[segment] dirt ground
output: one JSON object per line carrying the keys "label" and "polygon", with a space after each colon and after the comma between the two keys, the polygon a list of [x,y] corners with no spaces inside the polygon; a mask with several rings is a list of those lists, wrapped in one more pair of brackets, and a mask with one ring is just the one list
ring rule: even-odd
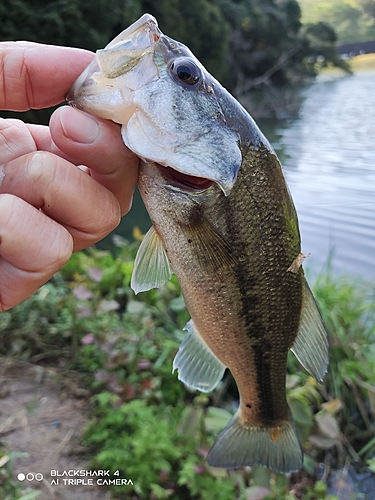
{"label": "dirt ground", "polygon": [[[109,495],[105,486],[97,486],[95,476],[92,485],[66,484],[69,476],[60,476],[58,485],[52,483],[57,477],[53,471],[62,471],[89,470],[87,451],[79,445],[87,419],[85,415],[87,407],[84,393],[74,381],[64,378],[64,385],[58,372],[37,366],[26,364],[5,364],[0,367],[0,447],[10,453],[21,453],[25,455],[14,459],[12,468],[15,480],[23,479],[22,486],[39,490],[38,500],[109,500]],[[38,473],[37,480],[32,478]]]}

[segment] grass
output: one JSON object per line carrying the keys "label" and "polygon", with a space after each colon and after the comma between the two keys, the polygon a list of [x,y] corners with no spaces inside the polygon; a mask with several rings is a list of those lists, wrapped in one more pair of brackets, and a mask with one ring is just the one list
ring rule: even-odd
{"label": "grass", "polygon": [[[183,337],[182,330],[188,318],[177,280],[173,278],[165,287],[135,296],[129,286],[137,243],[129,244],[118,239],[116,254],[95,250],[75,254],[65,268],[31,298],[0,317],[2,340],[1,355],[9,359],[28,361],[77,373],[90,394],[91,421],[86,431],[84,444],[90,448],[93,468],[126,471],[133,484],[110,487],[114,498],[189,500],[252,500],[259,498],[286,500],[332,498],[328,494],[329,473],[318,479],[319,464],[325,464],[325,471],[348,468],[352,462],[358,468],[374,467],[375,435],[372,417],[375,406],[375,296],[373,285],[345,278],[332,278],[329,274],[319,277],[314,289],[330,338],[330,370],[323,384],[318,384],[301,369],[291,354],[287,379],[288,397],[306,454],[303,471],[287,477],[272,473],[261,467],[246,468],[242,471],[228,472],[207,466],[205,456],[214,439],[234,412],[234,383],[228,373],[219,388],[209,395],[188,391],[171,372],[173,358]],[[11,492],[17,485],[17,492],[7,495],[7,500],[20,498],[19,485],[13,484],[9,470],[3,481]]]}

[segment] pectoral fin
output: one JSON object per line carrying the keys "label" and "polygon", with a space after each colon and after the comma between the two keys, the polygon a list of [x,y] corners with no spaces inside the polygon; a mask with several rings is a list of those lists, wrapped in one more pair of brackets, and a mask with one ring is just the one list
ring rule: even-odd
{"label": "pectoral fin", "polygon": [[303,303],[299,331],[297,337],[291,350],[295,355],[299,361],[304,367],[317,381],[322,382],[328,366],[328,345],[327,334],[324,327],[323,322],[314,298],[310,289],[305,279],[303,279],[303,287],[302,291],[303,297]]}
{"label": "pectoral fin", "polygon": [[203,340],[195,328],[193,321],[191,319],[185,327],[187,334],[180,347],[173,361],[173,372],[178,368],[178,379],[188,386],[203,392],[209,392],[213,390],[222,378],[226,367],[212,352]]}
{"label": "pectoral fin", "polygon": [[143,239],[137,253],[135,260],[134,268],[131,280],[131,287],[136,294],[140,292],[149,290],[152,288],[158,288],[162,286],[171,278],[172,274],[167,256],[164,249],[160,238],[152,226]]}
{"label": "pectoral fin", "polygon": [[210,273],[215,273],[223,269],[227,269],[235,264],[235,258],[228,243],[224,239],[204,217],[201,217],[199,221],[190,225],[180,226],[188,242],[194,249],[194,254],[198,262],[202,269]]}

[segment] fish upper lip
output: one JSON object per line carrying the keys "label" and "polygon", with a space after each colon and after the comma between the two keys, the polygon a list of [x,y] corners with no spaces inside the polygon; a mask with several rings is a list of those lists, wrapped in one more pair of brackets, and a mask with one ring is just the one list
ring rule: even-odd
{"label": "fish upper lip", "polygon": [[74,83],[66,97],[66,101],[72,106],[84,110],[85,106],[80,104],[77,96],[83,86],[90,82],[94,74],[101,71],[100,65],[98,62],[98,52],[109,52],[124,49],[120,46],[129,42],[129,52],[137,51],[145,53],[150,52],[152,46],[156,44],[163,35],[158,26],[156,19],[151,14],[144,14],[140,19],[126,29],[115,38],[103,49],[97,51],[96,56],[90,64],[86,68]]}

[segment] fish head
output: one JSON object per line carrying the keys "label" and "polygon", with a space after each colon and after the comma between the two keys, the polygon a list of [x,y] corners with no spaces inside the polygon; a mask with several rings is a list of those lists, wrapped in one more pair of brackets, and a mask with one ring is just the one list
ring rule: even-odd
{"label": "fish head", "polygon": [[156,164],[176,171],[185,179],[194,177],[202,190],[205,184],[201,179],[217,184],[224,194],[228,195],[235,182],[242,160],[240,145],[240,128],[235,126],[233,103],[240,109],[239,114],[245,114],[242,108],[209,73],[185,45],[166,36],[159,30],[156,19],[147,13],[120,34],[102,50],[98,50],[94,59],[76,81],[67,97],[69,104],[97,116],[122,124],[122,137],[128,148],[146,162]]}

